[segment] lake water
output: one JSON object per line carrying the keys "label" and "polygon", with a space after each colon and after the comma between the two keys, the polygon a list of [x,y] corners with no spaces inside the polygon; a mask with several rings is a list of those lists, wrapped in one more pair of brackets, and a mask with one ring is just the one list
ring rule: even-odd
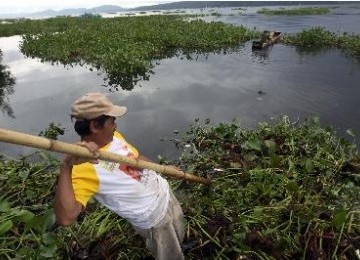
{"label": "lake water", "polygon": [[[41,62],[36,59],[25,58],[19,51],[18,47],[20,36],[0,38],[0,48],[3,52],[2,65],[7,66],[16,82],[11,91],[5,91],[0,99],[0,127],[32,134],[37,134],[52,122],[59,123],[67,129],[65,135],[60,137],[61,141],[73,142],[77,140],[70,119],[70,105],[77,97],[89,92],[94,91],[106,93],[113,102],[127,106],[130,112],[124,117],[118,119],[118,128],[132,144],[138,147],[141,153],[155,160],[159,154],[173,159],[179,152],[171,142],[160,140],[164,138],[177,138],[174,130],[184,131],[199,117],[201,122],[210,117],[212,123],[227,122],[237,117],[246,127],[252,127],[262,121],[271,121],[272,117],[287,114],[294,120],[316,115],[320,117],[322,124],[333,125],[340,136],[346,136],[346,129],[353,128],[360,135],[360,65],[359,61],[335,49],[319,52],[299,53],[296,48],[277,44],[264,52],[256,53],[252,52],[250,42],[245,44],[239,51],[227,54],[213,54],[194,56],[193,60],[174,58],[162,60],[154,69],[155,74],[151,76],[149,81],[142,82],[131,91],[120,90],[116,92],[110,92],[108,88],[101,86],[105,75],[81,66],[72,67]],[[360,9],[353,7],[360,4],[355,2],[347,6],[332,9],[330,14],[318,16],[264,16],[256,14],[256,8],[249,8],[241,14],[229,8],[215,10],[224,14],[219,17],[204,17],[208,20],[218,20],[238,25],[242,24],[250,28],[277,30],[287,33],[296,32],[316,26],[322,26],[331,31],[360,33]],[[33,149],[0,143],[0,153],[14,157],[34,151]]]}

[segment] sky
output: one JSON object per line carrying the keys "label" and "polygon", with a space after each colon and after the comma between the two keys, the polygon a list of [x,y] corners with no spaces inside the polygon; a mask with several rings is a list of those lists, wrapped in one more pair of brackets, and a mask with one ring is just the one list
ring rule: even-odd
{"label": "sky", "polygon": [[176,2],[176,0],[161,1],[151,0],[136,1],[120,0],[63,0],[59,1],[55,0],[0,0],[0,14],[26,13],[30,13],[37,12],[49,9],[56,10],[56,11],[69,8],[90,8],[102,5],[116,5],[125,8],[131,8],[141,6],[146,6],[160,4],[165,3]]}

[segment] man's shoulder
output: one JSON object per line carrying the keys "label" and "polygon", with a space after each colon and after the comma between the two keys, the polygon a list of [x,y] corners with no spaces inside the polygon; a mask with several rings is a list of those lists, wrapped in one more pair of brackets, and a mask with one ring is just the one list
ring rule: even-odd
{"label": "man's shoulder", "polygon": [[[114,138],[118,139],[119,141],[120,139],[122,144],[123,143],[130,149],[133,154],[137,157],[139,156],[139,153],[136,147],[135,147],[126,140],[120,132],[116,131],[114,133]],[[116,144],[116,140],[114,140],[113,139],[113,143],[115,141]]]}
{"label": "man's shoulder", "polygon": [[73,172],[80,172],[88,170],[92,170],[94,167],[95,166],[91,163],[88,162],[79,164],[73,166]]}
{"label": "man's shoulder", "polygon": [[114,132],[114,137],[116,137],[116,138],[125,140],[125,139],[121,133],[117,131]]}

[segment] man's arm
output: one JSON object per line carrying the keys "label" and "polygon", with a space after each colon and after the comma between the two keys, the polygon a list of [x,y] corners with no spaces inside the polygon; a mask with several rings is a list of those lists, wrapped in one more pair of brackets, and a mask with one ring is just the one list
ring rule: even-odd
{"label": "man's arm", "polygon": [[[63,160],[60,167],[60,172],[57,185],[55,196],[55,206],[54,204],[56,218],[56,222],[60,225],[64,226],[68,226],[72,224],[77,218],[81,212],[83,208],[82,204],[77,201],[76,200],[72,184],[72,171],[73,165],[80,164],[86,162],[97,163],[97,160],[88,159],[67,155]],[[91,142],[81,142],[77,145],[87,148],[91,153],[96,154],[99,152],[99,147],[95,143]]]}
{"label": "man's arm", "polygon": [[56,222],[60,225],[64,226],[68,226],[72,224],[78,217],[82,210],[82,205],[76,201],[72,184],[71,173],[72,175],[72,168],[73,166],[70,159],[66,158],[61,164],[60,168],[60,172],[57,185],[55,197],[55,208]]}

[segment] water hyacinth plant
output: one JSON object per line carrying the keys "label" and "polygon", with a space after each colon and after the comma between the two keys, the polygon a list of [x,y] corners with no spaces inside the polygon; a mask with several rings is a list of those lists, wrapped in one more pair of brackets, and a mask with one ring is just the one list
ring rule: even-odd
{"label": "water hyacinth plant", "polygon": [[325,7],[304,7],[304,8],[284,9],[272,9],[262,8],[261,10],[257,11],[258,14],[271,15],[321,15],[326,14],[330,12],[330,9]]}
{"label": "water hyacinth plant", "polygon": [[284,38],[284,42],[287,43],[298,46],[315,47],[330,47],[334,46],[334,47],[339,45],[339,38],[335,33],[327,31],[324,28],[320,27],[315,27],[308,30],[304,30],[298,34],[290,35]]}
{"label": "water hyacinth plant", "polygon": [[253,259],[329,259],[334,256],[345,259],[355,259],[355,250],[360,246],[360,219],[359,190],[360,179],[358,162],[356,146],[336,136],[331,128],[321,128],[318,119],[310,119],[301,124],[293,123],[285,116],[275,124],[262,123],[254,130],[243,129],[236,124],[220,124],[212,127],[208,126],[194,125],[185,135],[183,144],[190,144],[194,146],[192,155],[182,158],[182,163],[191,171],[201,173],[212,178],[213,182],[212,187],[191,187],[186,184],[180,185],[179,190],[183,196],[183,206],[188,215],[189,223],[188,236],[198,242],[189,253],[194,258],[219,259]]}
{"label": "water hyacinth plant", "polygon": [[57,160],[45,160],[45,156],[43,162],[30,164],[23,159],[18,161],[10,160],[0,160],[0,186],[1,190],[0,203],[0,234],[1,238],[0,245],[0,258],[5,259],[26,258],[30,259],[43,258],[51,258],[56,256],[58,248],[61,247],[61,242],[58,238],[52,231],[55,219],[51,203],[54,196],[54,188],[57,164]]}
{"label": "water hyacinth plant", "polygon": [[[359,207],[360,162],[356,145],[336,136],[332,128],[321,126],[317,117],[303,122],[291,122],[286,116],[271,123],[262,123],[254,129],[247,129],[236,123],[222,123],[211,127],[209,119],[203,125],[198,122],[187,131],[176,145],[184,148],[184,152],[177,164],[186,171],[195,173],[212,179],[212,186],[196,185],[181,181],[170,181],[182,204],[186,219],[186,236],[183,246],[186,259],[356,259],[360,245],[360,214]],[[14,32],[29,33],[23,36],[22,51],[30,57],[39,57],[43,60],[68,64],[85,63],[92,67],[106,71],[109,85],[130,90],[137,82],[148,78],[156,61],[165,57],[223,50],[254,38],[257,33],[246,28],[194,20],[190,21],[171,16],[131,17],[105,19],[88,17],[76,18],[57,18],[40,21],[18,21],[6,26]],[[143,241],[124,220],[93,202],[80,217],[77,223],[67,228],[56,227],[52,208],[58,161],[45,153],[41,153],[42,161],[35,163],[22,159],[18,160],[0,159],[0,168],[0,259],[28,258],[37,259],[47,258],[54,259],[138,259],[150,256]],[[337,35],[320,28],[314,28],[294,35],[285,35],[283,43],[301,47],[338,47],[356,55],[360,54],[359,36],[346,34]],[[53,139],[65,129],[53,124],[40,134]]]}
{"label": "water hyacinth plant", "polygon": [[[207,23],[190,15],[154,15],[154,16],[109,18],[105,19],[86,17],[61,17],[42,20],[15,20],[8,24],[0,24],[0,35],[6,35],[23,34],[23,40],[21,44],[21,50],[26,56],[52,62],[72,65],[77,64],[89,66],[90,71],[94,69],[105,71],[105,85],[117,90],[122,89],[131,90],[140,80],[148,80],[152,73],[152,69],[161,59],[175,56],[181,56],[191,59],[191,54],[215,52],[225,52],[238,49],[245,42],[260,37],[260,32],[243,27],[217,22]],[[319,27],[315,27],[292,35],[285,32],[281,42],[302,49],[316,49],[336,47],[341,49],[356,57],[360,57],[360,36],[346,33],[339,35]]]}
{"label": "water hyacinth plant", "polygon": [[340,35],[333,32],[327,31],[322,27],[316,27],[294,34],[285,34],[282,39],[282,43],[290,45],[295,46],[302,49],[311,49],[334,48],[338,48],[347,52],[353,56],[359,58],[360,56],[360,35],[345,33]]}
{"label": "water hyacinth plant", "polygon": [[[262,123],[253,129],[248,129],[235,122],[211,126],[209,120],[203,125],[198,121],[185,132],[178,146],[186,148],[178,163],[183,169],[210,178],[213,183],[209,186],[172,180],[171,183],[182,205],[186,220],[186,235],[183,247],[186,259],[356,259],[357,250],[360,246],[360,162],[356,145],[337,136],[332,128],[321,126],[317,118],[309,119],[301,123],[290,121],[288,117],[282,117],[272,123]],[[128,223],[92,201],[76,223],[68,228],[57,227],[54,223],[52,207],[57,161],[47,154],[43,154],[43,161],[39,163],[30,163],[24,160],[0,160],[0,186],[2,191],[0,207],[0,231],[3,238],[0,242],[0,258],[11,259],[26,255],[34,258],[67,259],[138,259],[150,256],[140,236],[136,235]]]}
{"label": "water hyacinth plant", "polygon": [[58,23],[62,24],[67,28],[56,33],[50,31],[34,34],[27,34],[23,36],[23,40],[20,47],[22,52],[29,57],[38,57],[45,61],[60,62],[64,64],[80,64],[85,63],[97,69],[102,69],[106,72],[108,85],[116,88],[131,89],[140,80],[148,80],[155,62],[163,58],[192,53],[217,51],[233,47],[237,47],[242,43],[256,37],[257,33],[242,26],[235,26],[219,22],[207,23],[201,20],[192,20],[188,21],[179,16],[163,16],[155,15],[146,17],[125,17],[106,19],[86,19],[86,23],[80,18],[56,18]]}
{"label": "water hyacinth plant", "polygon": [[47,128],[39,132],[38,136],[42,136],[49,139],[56,140],[57,140],[58,135],[64,135],[65,131],[65,128],[61,127],[61,124],[57,124],[57,125],[53,122],[51,122]]}

